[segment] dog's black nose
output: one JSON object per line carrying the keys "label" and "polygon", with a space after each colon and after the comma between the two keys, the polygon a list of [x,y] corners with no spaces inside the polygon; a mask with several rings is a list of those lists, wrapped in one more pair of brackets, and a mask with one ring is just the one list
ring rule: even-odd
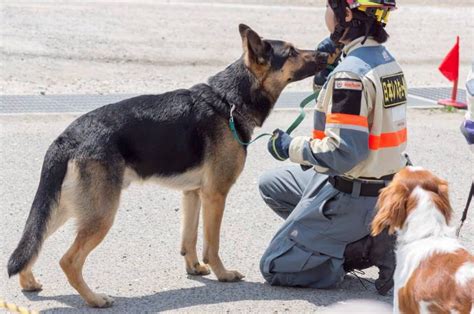
{"label": "dog's black nose", "polygon": [[328,61],[329,55],[328,53],[316,51],[315,53],[316,55],[316,61],[318,64],[319,65],[326,65]]}

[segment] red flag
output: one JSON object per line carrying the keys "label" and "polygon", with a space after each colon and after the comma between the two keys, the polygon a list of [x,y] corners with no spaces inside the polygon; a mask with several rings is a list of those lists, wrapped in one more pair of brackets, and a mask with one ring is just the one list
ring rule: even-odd
{"label": "red flag", "polygon": [[454,46],[449,53],[448,53],[443,61],[439,67],[440,72],[450,81],[454,81],[458,79],[459,73],[459,36],[457,36],[456,44]]}

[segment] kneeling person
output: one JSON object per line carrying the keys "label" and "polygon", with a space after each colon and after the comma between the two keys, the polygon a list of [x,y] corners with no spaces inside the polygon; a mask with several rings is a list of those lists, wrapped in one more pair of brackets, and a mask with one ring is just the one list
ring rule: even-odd
{"label": "kneeling person", "polygon": [[395,268],[394,247],[394,238],[385,233],[374,238],[369,236],[369,228],[379,192],[407,162],[404,152],[406,145],[406,85],[403,73],[399,65],[383,45],[389,36],[383,29],[389,13],[395,6],[394,1],[378,1],[368,6],[366,2],[354,0],[329,0],[326,13],[326,23],[331,35],[331,41],[327,40],[320,44],[318,50],[332,53],[337,45],[344,44],[342,60],[336,68],[321,82],[321,75],[315,77],[315,83],[323,83],[315,109],[313,137],[293,137],[277,129],[268,144],[269,152],[278,160],[289,160],[302,166],[290,166],[267,172],[260,180],[260,192],[266,203],[285,220],[263,255],[260,266],[264,278],[272,285],[297,286],[319,288],[330,288],[340,283],[346,273],[354,269],[363,269],[376,265],[380,270],[376,285],[378,293],[385,294],[393,287],[393,273]]}

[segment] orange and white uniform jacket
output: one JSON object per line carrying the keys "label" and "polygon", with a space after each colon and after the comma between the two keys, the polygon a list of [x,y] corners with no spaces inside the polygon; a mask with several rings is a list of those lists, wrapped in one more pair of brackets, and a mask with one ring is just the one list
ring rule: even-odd
{"label": "orange and white uniform jacket", "polygon": [[319,95],[315,111],[313,137],[300,136],[293,139],[290,146],[290,160],[303,165],[313,165],[316,171],[332,175],[340,175],[350,178],[372,178],[377,179],[397,172],[408,163],[403,153],[406,147],[407,137],[406,115],[407,91],[404,75],[399,65],[385,47],[370,38],[361,46],[362,38],[356,39],[344,47],[344,58],[331,74]]}

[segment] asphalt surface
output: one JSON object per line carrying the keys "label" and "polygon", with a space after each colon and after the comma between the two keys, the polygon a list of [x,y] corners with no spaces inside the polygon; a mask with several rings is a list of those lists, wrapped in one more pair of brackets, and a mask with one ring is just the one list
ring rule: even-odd
{"label": "asphalt surface", "polygon": [[[236,25],[243,22],[255,28],[263,37],[290,40],[298,46],[312,48],[327,35],[323,20],[324,6],[321,0],[203,1],[102,1],[0,1],[0,93],[4,95],[65,94],[124,94],[157,93],[202,82],[240,56],[241,47]],[[263,172],[282,165],[266,154],[264,140],[250,147],[246,168],[229,195],[222,229],[221,256],[226,266],[246,274],[245,281],[238,283],[218,283],[213,275],[201,278],[186,276],[183,258],[179,255],[180,229],[180,193],[151,184],[133,185],[124,192],[115,224],[103,243],[90,255],[84,270],[85,279],[93,289],[116,298],[114,307],[100,313],[177,311],[188,312],[302,312],[317,311],[350,299],[371,299],[391,304],[391,296],[379,297],[369,283],[365,289],[356,278],[348,276],[338,289],[324,290],[271,287],[265,284],[258,270],[259,258],[281,222],[264,204],[257,193],[257,179]],[[30,294],[21,292],[16,278],[7,279],[6,262],[19,240],[38,182],[43,155],[50,143],[76,116],[70,114],[0,115],[0,298],[34,309],[60,313],[92,312],[68,283],[57,262],[73,240],[74,226],[72,220],[45,243],[35,269],[36,276],[43,284],[43,292]],[[410,87],[445,86],[450,85],[435,69],[454,42],[456,34],[461,36],[461,87],[474,51],[473,25],[473,4],[471,0],[447,1],[437,4],[427,0],[405,0],[393,17],[388,28],[392,38],[387,45],[403,66]],[[449,181],[456,222],[464,205],[473,173],[473,159],[458,129],[462,116],[461,112],[409,110],[409,152],[414,162],[431,170]],[[278,111],[271,116],[261,131],[266,132],[289,124],[297,112]],[[470,218],[463,230],[461,240],[470,250],[474,248],[474,228]],[[308,118],[295,134],[310,134],[312,118]],[[305,81],[289,86],[289,90],[310,90],[310,81]],[[374,280],[376,273],[371,268],[364,277]],[[200,236],[198,251],[202,243]]]}
{"label": "asphalt surface", "polygon": [[[264,140],[250,146],[246,168],[230,193],[226,208],[222,230],[221,255],[226,266],[231,269],[237,269],[246,275],[245,281],[238,283],[218,283],[213,275],[205,277],[188,277],[185,272],[183,258],[179,255],[180,227],[180,193],[153,184],[133,185],[124,192],[115,224],[103,243],[90,256],[83,271],[86,281],[98,292],[109,294],[116,299],[114,307],[100,313],[173,311],[252,312],[295,312],[316,311],[349,299],[374,299],[387,303],[391,303],[391,296],[379,297],[371,285],[366,283],[367,291],[354,277],[348,277],[337,290],[323,290],[271,287],[265,283],[258,270],[259,258],[282,221],[264,205],[257,191],[257,179],[263,172],[282,165],[267,154]],[[0,162],[0,267],[0,296],[12,302],[39,310],[67,312],[84,312],[91,311],[68,283],[58,264],[60,258],[72,242],[74,227],[72,221],[46,241],[35,269],[36,276],[43,284],[44,290],[39,293],[22,293],[16,277],[8,279],[6,272],[7,259],[19,240],[37,186],[43,156],[49,144],[76,116],[65,114],[52,115],[0,115]],[[472,156],[458,129],[463,113],[410,109],[408,113],[409,121],[409,152],[415,164],[428,168],[449,181],[456,224],[467,196],[472,173]],[[280,111],[272,114],[261,131],[265,132],[288,125],[295,115],[295,111]],[[473,250],[474,228],[470,218],[462,231],[462,242]],[[312,120],[307,118],[295,134],[309,134]],[[375,279],[375,269],[370,269],[366,278]],[[201,236],[197,249],[201,251]]]}

